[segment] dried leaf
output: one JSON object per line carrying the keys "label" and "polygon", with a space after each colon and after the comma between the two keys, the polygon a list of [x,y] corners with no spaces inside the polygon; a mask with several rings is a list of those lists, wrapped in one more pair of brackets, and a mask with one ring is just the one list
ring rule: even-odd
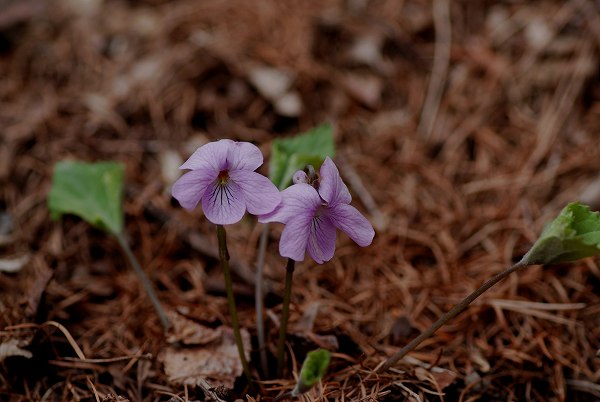
{"label": "dried leaf", "polygon": [[222,327],[215,328],[215,329],[201,325],[181,315],[174,312],[168,314],[172,327],[166,341],[172,343],[180,342],[185,345],[204,345],[210,343],[219,339],[223,336]]}
{"label": "dried leaf", "polygon": [[293,81],[293,76],[287,72],[277,69],[268,67],[264,67],[256,67],[251,69],[248,74],[248,78],[251,84],[255,86],[259,93],[269,100],[275,100],[285,94],[290,87]]}
{"label": "dried leaf", "polygon": [[[170,381],[176,384],[185,384],[198,386],[203,380],[208,382],[215,387],[221,385],[232,388],[236,378],[242,374],[243,370],[238,354],[237,348],[232,330],[228,327],[222,327],[223,335],[220,340],[201,347],[185,348],[168,347],[159,355],[159,359],[164,365],[164,370]],[[250,360],[250,336],[247,330],[242,328],[241,332],[247,359]]]}
{"label": "dried leaf", "polygon": [[375,108],[380,104],[382,91],[384,90],[383,82],[379,77],[372,75],[352,74],[348,74],[342,78],[342,83],[350,95],[360,102],[369,107]]}
{"label": "dried leaf", "polygon": [[456,378],[457,374],[449,370],[438,367],[434,367],[430,370],[420,367],[415,368],[415,374],[418,379],[422,381],[428,381],[432,382],[438,386],[442,390],[452,384]]}
{"label": "dried leaf", "polygon": [[0,259],[0,272],[14,273],[19,271],[31,260],[31,255],[27,254],[22,256],[13,258],[5,259]]}
{"label": "dried leaf", "polygon": [[13,356],[21,356],[26,358],[30,358],[33,356],[31,352],[20,348],[20,341],[16,339],[10,339],[0,344],[0,362],[4,361],[5,358]]}

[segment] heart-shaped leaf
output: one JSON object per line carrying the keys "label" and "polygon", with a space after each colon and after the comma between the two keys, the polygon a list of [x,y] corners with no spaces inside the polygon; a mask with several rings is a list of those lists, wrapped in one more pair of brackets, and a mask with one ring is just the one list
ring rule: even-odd
{"label": "heart-shaped leaf", "polygon": [[278,139],[274,140],[272,146],[269,175],[274,184],[281,190],[285,189],[290,183],[293,175],[297,170],[301,170],[307,165],[313,165],[317,170],[327,156],[333,157],[335,152],[334,150],[333,129],[330,124],[325,124],[317,127],[305,133],[292,138]]}
{"label": "heart-shaped leaf", "polygon": [[121,163],[109,162],[88,163],[76,161],[61,161],[55,165],[52,181],[52,186],[48,199],[48,205],[52,218],[56,220],[64,214],[74,214],[91,224],[113,234],[117,234],[121,232],[123,225],[123,215],[122,204],[124,173],[124,167]]}
{"label": "heart-shaped leaf", "polygon": [[572,202],[566,206],[554,220],[548,224],[536,242],[522,260],[526,265],[559,263],[572,261],[600,254],[600,213],[590,211],[589,207],[578,202]]}

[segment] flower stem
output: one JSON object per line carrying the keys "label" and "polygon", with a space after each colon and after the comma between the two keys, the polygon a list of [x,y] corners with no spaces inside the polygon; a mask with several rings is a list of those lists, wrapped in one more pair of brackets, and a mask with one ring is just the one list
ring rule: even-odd
{"label": "flower stem", "polygon": [[444,314],[433,324],[425,331],[402,348],[396,353],[387,359],[385,363],[378,368],[377,372],[380,373],[388,369],[410,352],[416,348],[421,342],[433,335],[436,331],[450,320],[466,309],[468,305],[493,286],[508,276],[524,267],[528,266],[527,261],[522,260],[494,276],[453,307],[451,310]]}
{"label": "flower stem", "polygon": [[229,264],[229,256],[226,239],[226,233],[224,227],[221,225],[216,225],[219,248],[219,253],[220,263],[223,270],[226,286],[228,303],[232,326],[240,360],[242,364],[243,370],[250,386],[252,386],[252,380],[247,360],[245,356],[243,343],[241,335],[235,300],[234,295],[230,269]]}
{"label": "flower stem", "polygon": [[295,261],[289,257],[286,267],[286,272],[284,294],[280,327],[277,351],[277,374],[280,379],[283,374],[284,358],[285,344],[289,314],[289,308],[291,292],[292,280],[295,267]]}
{"label": "flower stem", "polygon": [[119,244],[141,282],[150,300],[154,307],[164,329],[166,332],[171,326],[171,325],[163,308],[159,301],[157,296],[152,286],[151,282],[143,270],[122,233],[114,233],[115,236]]}
{"label": "flower stem", "polygon": [[255,300],[256,320],[260,361],[263,374],[268,377],[269,375],[268,368],[265,331],[264,318],[264,305],[263,282],[263,276],[264,264],[268,235],[269,224],[265,224],[260,238],[256,271],[255,290]]}

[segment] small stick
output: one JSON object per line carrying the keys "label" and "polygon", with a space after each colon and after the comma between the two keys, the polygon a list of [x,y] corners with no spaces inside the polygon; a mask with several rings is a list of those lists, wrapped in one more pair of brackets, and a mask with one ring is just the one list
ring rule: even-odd
{"label": "small stick", "polygon": [[416,348],[419,344],[432,335],[441,327],[468,307],[468,305],[493,286],[511,274],[529,265],[524,258],[509,268],[497,274],[487,281],[464,299],[457,304],[449,311],[441,316],[436,322],[392,356],[388,358],[386,362],[375,371],[380,373],[389,369],[397,362],[410,352]]}

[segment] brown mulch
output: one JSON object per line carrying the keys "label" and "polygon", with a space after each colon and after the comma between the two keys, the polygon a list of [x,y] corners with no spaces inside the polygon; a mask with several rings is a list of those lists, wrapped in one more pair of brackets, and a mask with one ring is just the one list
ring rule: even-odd
{"label": "brown mulch", "polygon": [[[214,329],[229,322],[222,278],[216,257],[214,230],[199,210],[189,214],[171,200],[168,191],[178,162],[206,141],[222,138],[253,141],[268,155],[271,141],[329,121],[335,126],[336,160],[358,207],[373,221],[377,234],[373,244],[362,250],[341,234],[334,260],[321,266],[308,260],[298,265],[294,279],[289,344],[296,371],[307,351],[324,344],[335,348],[328,376],[304,400],[591,401],[600,400],[600,271],[597,258],[564,265],[530,267],[495,287],[386,374],[375,374],[376,367],[472,290],[523,255],[544,226],[567,202],[578,199],[600,209],[600,6],[594,1],[483,2],[439,0],[374,1],[110,0],[0,0],[0,261],[22,261],[19,272],[0,274],[0,342],[17,354],[0,361],[0,399],[15,401],[113,401],[204,400],[204,389],[169,381],[157,356],[168,346],[160,324],[116,241],[72,216],[52,223],[45,204],[54,163],[65,158],[120,161],[126,165],[126,232],[133,248],[167,308]],[[242,326],[256,339],[252,277],[261,227],[250,217],[228,229]],[[276,251],[281,227],[273,224],[266,261],[268,323],[272,350],[276,339],[285,262]],[[288,77],[291,106],[256,83],[252,73],[265,66]],[[250,398],[269,400],[294,386],[291,370],[285,380],[264,380]],[[245,399],[242,379],[229,394]],[[252,368],[258,377],[258,356],[253,354]]]}

